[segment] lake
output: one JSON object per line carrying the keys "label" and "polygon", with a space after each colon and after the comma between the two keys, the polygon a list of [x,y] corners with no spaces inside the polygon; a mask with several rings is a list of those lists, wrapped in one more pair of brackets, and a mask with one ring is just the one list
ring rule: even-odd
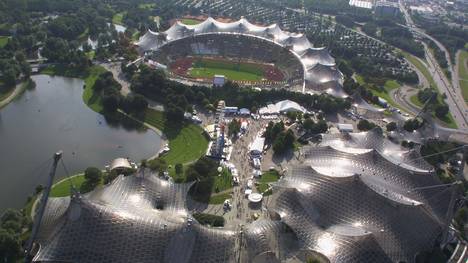
{"label": "lake", "polygon": [[[129,121],[123,125],[108,121],[101,115],[88,108],[82,100],[83,86],[84,82],[79,79],[38,75],[32,77],[36,84],[35,88],[28,90],[18,98],[0,111],[0,212],[9,207],[20,208],[24,205],[28,195],[32,194],[35,188],[39,184],[45,185],[53,154],[59,150],[63,150],[63,159],[65,166],[70,174],[81,172],[89,166],[94,166],[102,169],[116,157],[128,157],[135,161],[150,157],[156,154],[161,146],[160,136],[152,130],[146,130]],[[65,169],[60,165],[57,170],[56,181],[66,175]]]}

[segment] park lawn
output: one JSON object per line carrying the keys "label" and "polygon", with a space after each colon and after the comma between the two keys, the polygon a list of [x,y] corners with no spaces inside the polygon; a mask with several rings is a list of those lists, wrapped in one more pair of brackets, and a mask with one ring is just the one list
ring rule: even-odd
{"label": "park lawn", "polygon": [[85,180],[84,174],[80,174],[75,176],[64,179],[58,182],[53,185],[50,193],[50,197],[63,197],[70,196],[71,187],[71,183],[73,183],[77,189],[81,189],[82,185],[84,184]]}
{"label": "park lawn", "polygon": [[463,97],[466,103],[468,104],[468,80],[460,80],[460,86],[462,90]]}
{"label": "park lawn", "polygon": [[[432,117],[436,118],[445,123],[445,125],[449,128],[457,129],[457,126],[454,119],[450,112],[446,115],[446,117],[441,119],[441,118],[436,117],[434,113],[433,112]],[[410,99],[411,103],[420,108],[422,108],[424,105],[425,104],[421,102],[418,97],[416,93],[415,95],[411,96]]]}
{"label": "park lawn", "polygon": [[[384,85],[383,90],[368,89],[372,92],[372,93],[375,97],[376,96],[380,97],[384,99],[392,106],[396,108],[398,108],[404,111],[406,110],[400,106],[400,105],[396,103],[390,95],[391,91],[400,87],[400,84],[395,80],[387,80]],[[360,75],[355,74],[355,77],[356,81],[361,85],[365,85],[366,83],[365,79]]]}
{"label": "park lawn", "polygon": [[0,36],[0,48],[2,48],[8,43],[8,39],[11,37],[8,36]]}
{"label": "park lawn", "polygon": [[371,89],[371,92],[375,95],[380,97],[384,99],[392,106],[396,108],[400,108],[400,105],[396,103],[390,95],[390,92],[395,89],[400,87],[400,85],[397,81],[393,80],[387,80],[385,84],[384,85],[384,89],[382,90],[375,90]]}
{"label": "park lawn", "polygon": [[466,63],[468,63],[468,51],[462,50],[460,53],[458,64],[459,65],[458,70],[459,77],[460,81],[460,86],[465,102],[468,103],[468,69]]}
{"label": "park lawn", "polygon": [[123,25],[123,17],[125,14],[125,12],[119,12],[121,13],[116,13],[112,18],[112,23],[115,24]]}
{"label": "park lawn", "polygon": [[419,59],[412,55],[406,52],[402,51],[403,56],[415,66],[424,76],[429,82],[430,86],[435,89],[437,89],[437,86],[434,81],[431,74],[427,68]]}
{"label": "park lawn", "polygon": [[169,141],[170,151],[162,157],[168,164],[173,166],[178,163],[187,164],[196,160],[205,154],[208,146],[208,140],[204,133],[203,129],[199,126],[191,123],[186,123],[180,127],[173,124],[168,124],[163,113],[152,109],[147,109],[144,121],[162,131]]}
{"label": "park lawn", "polygon": [[143,4],[139,4],[138,7],[140,9],[146,9],[150,10],[156,7],[156,3],[141,3]]}
{"label": "park lawn", "polygon": [[231,199],[232,195],[230,192],[229,193],[213,194],[211,195],[208,203],[211,204],[223,204],[226,199]]}
{"label": "park lawn", "polygon": [[202,22],[203,21],[196,20],[194,19],[184,18],[180,20],[182,21],[181,22],[186,25],[196,25]]}
{"label": "park lawn", "polygon": [[418,94],[415,94],[411,96],[410,99],[411,103],[420,108],[424,107],[423,106],[423,103],[421,102],[420,101],[417,95]]}
{"label": "park lawn", "polygon": [[83,101],[94,111],[100,113],[103,111],[103,108],[100,96],[94,92],[93,87],[95,82],[99,75],[107,71],[104,68],[100,66],[92,66],[88,71],[88,75],[84,78],[85,84],[85,88],[83,94]]}
{"label": "park lawn", "polygon": [[275,182],[279,180],[280,175],[279,175],[278,171],[274,170],[269,170],[271,171],[264,172],[261,177],[260,180],[256,181],[258,182],[258,185],[256,187],[258,192],[263,193],[267,191],[269,187],[269,183]]}
{"label": "park lawn", "polygon": [[86,57],[91,60],[93,60],[95,56],[95,51],[93,50],[90,51],[85,53]]}
{"label": "park lawn", "polygon": [[[60,180],[53,185],[50,193],[50,197],[66,197],[71,195],[71,185],[73,184],[78,191],[82,194],[88,193],[89,192],[96,188],[94,187],[90,188],[90,186],[86,184],[85,185],[86,180],[83,172],[79,174]],[[98,186],[103,184],[103,181],[101,180],[98,185]]]}

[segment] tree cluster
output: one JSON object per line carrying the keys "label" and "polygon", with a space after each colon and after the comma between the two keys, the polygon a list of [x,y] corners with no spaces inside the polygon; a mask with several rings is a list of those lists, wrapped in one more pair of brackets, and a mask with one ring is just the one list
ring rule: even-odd
{"label": "tree cluster", "polygon": [[237,135],[240,131],[241,125],[241,121],[235,118],[228,124],[228,136],[233,136]]}
{"label": "tree cluster", "polygon": [[155,70],[143,65],[138,73],[133,74],[131,89],[132,90],[156,101],[163,103],[166,108],[167,115],[173,120],[183,120],[183,114],[191,108],[193,103],[204,107],[210,110],[214,110],[213,105],[216,105],[219,100],[225,100],[227,105],[232,105],[253,110],[257,109],[267,104],[267,102],[288,99],[295,101],[302,105],[308,105],[311,109],[322,110],[327,113],[346,109],[351,106],[349,101],[341,98],[336,98],[327,94],[315,95],[306,94],[284,90],[265,90],[257,91],[250,88],[243,88],[233,82],[227,82],[222,88],[216,88],[201,86],[193,86],[189,87],[180,83],[168,80],[163,72],[159,70]]}
{"label": "tree cluster", "polygon": [[448,113],[449,113],[449,108],[448,106],[443,100],[437,92],[432,89],[428,88],[420,90],[419,90],[417,94],[418,100],[423,103],[426,104],[426,111],[433,112],[434,112],[435,116],[441,119],[442,119],[446,118]]}
{"label": "tree cluster", "polygon": [[84,173],[85,183],[86,184],[91,188],[93,188],[99,184],[101,182],[102,178],[102,174],[101,170],[95,167],[88,167],[85,171]]}
{"label": "tree cluster", "polygon": [[365,119],[358,121],[358,123],[357,128],[362,131],[368,131],[378,126],[376,124],[369,121]]}
{"label": "tree cluster", "polygon": [[2,262],[16,262],[23,256],[22,247],[22,242],[24,241],[22,238],[22,234],[24,230],[30,228],[31,223],[25,215],[21,212],[17,210],[9,209],[8,208],[0,218],[0,258]]}
{"label": "tree cluster", "polygon": [[312,134],[318,134],[327,132],[328,128],[328,126],[325,120],[319,120],[317,123],[315,122],[310,118],[306,118],[303,122],[303,128],[308,132]]}
{"label": "tree cluster", "polygon": [[423,126],[423,122],[417,119],[418,118],[412,118],[414,119],[409,119],[406,121],[405,122],[403,126],[404,129],[409,132],[412,132],[418,129]]}
{"label": "tree cluster", "polygon": [[27,61],[25,55],[21,52],[17,52],[14,58],[4,58],[0,57],[0,78],[6,87],[14,87],[18,78],[22,75],[26,77],[30,77],[31,69]]}
{"label": "tree cluster", "polygon": [[264,135],[266,144],[272,144],[273,150],[275,154],[281,154],[293,148],[296,139],[294,134],[291,129],[285,130],[284,122],[279,122],[275,123],[270,121],[266,128]]}

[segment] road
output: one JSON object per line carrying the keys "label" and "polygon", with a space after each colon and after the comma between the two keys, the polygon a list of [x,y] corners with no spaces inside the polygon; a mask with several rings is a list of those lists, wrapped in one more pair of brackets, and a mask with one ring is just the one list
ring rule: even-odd
{"label": "road", "polygon": [[415,34],[417,34],[427,38],[435,42],[440,49],[445,52],[447,58],[448,56],[449,67],[452,74],[453,83],[449,82],[427,45],[428,44],[423,43],[425,50],[425,55],[429,66],[429,70],[440,92],[447,95],[446,103],[448,104],[451,113],[459,129],[468,131],[468,110],[465,103],[458,84],[458,74],[455,74],[447,50],[440,42],[428,35],[421,29],[417,28],[403,4],[402,0],[400,0],[400,8],[404,15],[409,29]]}

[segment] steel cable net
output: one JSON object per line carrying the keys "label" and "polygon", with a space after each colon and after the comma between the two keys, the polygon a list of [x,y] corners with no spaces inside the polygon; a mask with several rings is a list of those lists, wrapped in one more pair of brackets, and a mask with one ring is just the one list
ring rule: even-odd
{"label": "steel cable net", "polygon": [[[345,135],[325,135],[319,145],[302,147],[302,162],[288,166],[286,175],[275,184],[268,206],[269,215],[241,228],[210,228],[199,224],[186,208],[187,193],[192,184],[177,184],[161,179],[157,175],[141,170],[134,175],[118,177],[110,184],[83,195],[75,193],[70,197],[49,199],[38,237],[40,248],[34,259],[39,262],[271,262],[286,261],[291,258],[297,258],[304,251],[313,252],[333,262],[414,262],[415,256],[420,252],[429,250],[442,240],[451,216],[450,198],[457,194],[455,186],[435,187],[441,183],[426,163],[412,162],[421,156],[415,151],[405,155],[406,150],[388,141],[378,131]],[[401,152],[403,157],[394,157],[396,152]]]}

